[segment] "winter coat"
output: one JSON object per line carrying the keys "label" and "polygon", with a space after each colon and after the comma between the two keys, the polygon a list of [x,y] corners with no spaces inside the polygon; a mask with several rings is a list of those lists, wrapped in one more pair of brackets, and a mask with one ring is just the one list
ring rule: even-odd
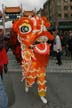
{"label": "winter coat", "polygon": [[4,64],[8,64],[8,59],[7,54],[5,48],[2,48],[0,51],[0,72],[1,72]]}
{"label": "winter coat", "polygon": [[57,52],[62,51],[61,41],[59,35],[56,35],[53,47],[53,51]]}

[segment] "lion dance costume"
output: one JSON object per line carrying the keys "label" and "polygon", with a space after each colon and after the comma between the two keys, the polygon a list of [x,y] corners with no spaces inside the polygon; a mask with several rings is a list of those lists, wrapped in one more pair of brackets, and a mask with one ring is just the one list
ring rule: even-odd
{"label": "lion dance costume", "polygon": [[24,17],[19,19],[18,21],[14,22],[13,27],[14,31],[16,31],[18,35],[17,37],[19,42],[20,42],[21,48],[22,64],[22,81],[25,80],[25,91],[28,92],[30,86],[31,87],[35,82],[36,81],[37,81],[38,87],[38,93],[40,97],[43,102],[43,103],[47,103],[47,101],[45,97],[46,93],[46,88],[47,90],[46,83],[46,67],[49,60],[50,49],[50,45],[43,40],[45,40],[44,38],[45,36],[48,40],[52,40],[54,39],[53,35],[49,33],[46,29],[46,27],[50,27],[50,23],[47,21],[46,17],[43,17],[35,16],[33,17]]}

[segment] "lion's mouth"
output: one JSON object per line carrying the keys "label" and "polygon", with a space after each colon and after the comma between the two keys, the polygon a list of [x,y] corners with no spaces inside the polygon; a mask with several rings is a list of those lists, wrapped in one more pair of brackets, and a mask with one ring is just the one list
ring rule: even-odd
{"label": "lion's mouth", "polygon": [[41,54],[46,52],[48,47],[47,48],[47,44],[46,43],[42,43],[42,44],[35,45],[35,50],[40,53],[41,53]]}

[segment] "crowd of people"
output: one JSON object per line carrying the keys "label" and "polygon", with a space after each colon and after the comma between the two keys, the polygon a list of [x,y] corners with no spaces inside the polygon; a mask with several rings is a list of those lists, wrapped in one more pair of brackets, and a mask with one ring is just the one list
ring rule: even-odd
{"label": "crowd of people", "polygon": [[62,65],[62,57],[60,56],[70,57],[72,60],[72,31],[66,31],[62,32],[64,31],[57,31],[59,30],[55,31],[52,32],[55,37],[52,47],[52,54],[50,55],[55,56],[56,56],[57,62],[56,64],[61,65]]}

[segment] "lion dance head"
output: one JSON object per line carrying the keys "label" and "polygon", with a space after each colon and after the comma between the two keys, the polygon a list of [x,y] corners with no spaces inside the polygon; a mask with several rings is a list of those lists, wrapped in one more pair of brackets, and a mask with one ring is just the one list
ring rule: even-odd
{"label": "lion dance head", "polygon": [[50,23],[51,22],[47,21],[46,17],[42,17],[37,16],[33,17],[30,18],[28,17],[23,17],[18,20],[14,22],[13,27],[14,31],[17,32],[18,36],[18,39],[21,44],[24,44],[29,47],[30,45],[34,44],[35,41],[41,36],[46,36],[48,38],[53,39],[53,38],[49,32],[47,31],[46,27],[50,27]]}

